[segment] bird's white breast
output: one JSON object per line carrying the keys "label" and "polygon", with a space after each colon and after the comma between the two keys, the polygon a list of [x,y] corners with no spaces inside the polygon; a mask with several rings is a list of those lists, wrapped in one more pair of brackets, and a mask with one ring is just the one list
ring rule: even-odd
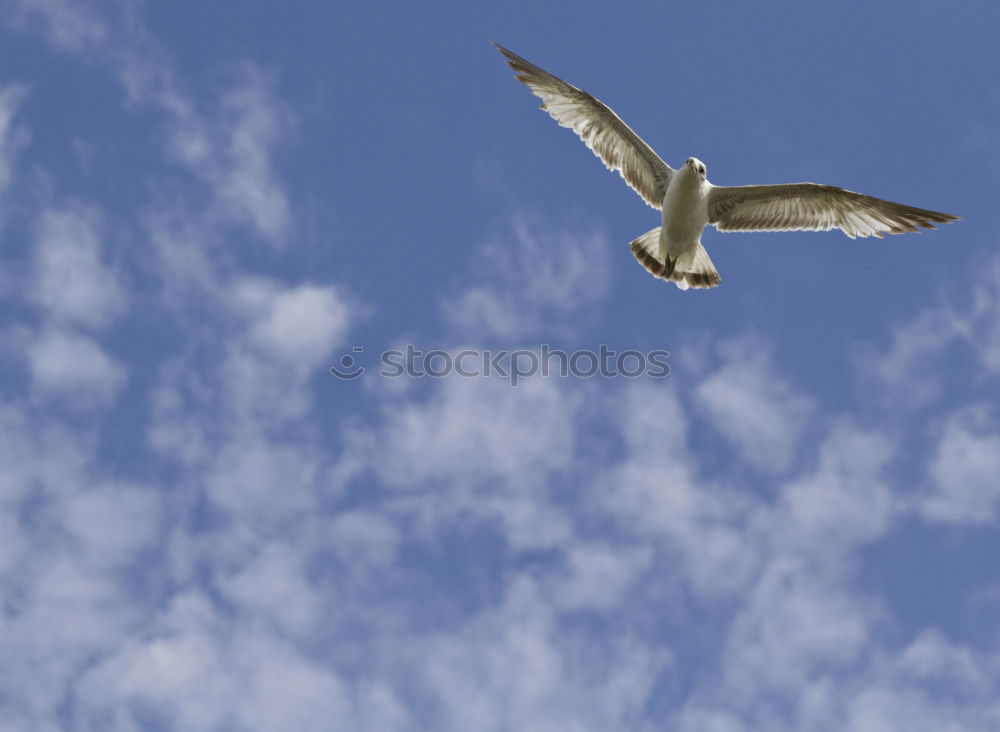
{"label": "bird's white breast", "polygon": [[660,244],[661,254],[668,253],[672,258],[699,242],[701,234],[707,223],[707,212],[706,199],[711,186],[694,172],[682,167],[673,178],[665,193],[662,210],[663,214]]}

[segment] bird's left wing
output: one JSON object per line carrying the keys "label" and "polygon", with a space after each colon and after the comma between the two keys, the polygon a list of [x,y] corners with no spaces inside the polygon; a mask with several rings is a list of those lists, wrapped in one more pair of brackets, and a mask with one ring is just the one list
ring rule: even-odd
{"label": "bird's left wing", "polygon": [[836,187],[811,183],[714,187],[707,196],[708,222],[721,231],[759,231],[828,230],[839,227],[850,238],[919,231],[918,227],[934,229],[933,223],[945,223],[960,218],[953,215],[909,206],[864,195]]}
{"label": "bird's left wing", "polygon": [[546,110],[560,125],[573,129],[583,141],[610,169],[619,171],[626,183],[654,208],[660,209],[667,186],[674,171],[632,130],[608,107],[588,93],[565,82],[499,45],[494,43],[516,73],[516,77],[544,102],[540,109]]}

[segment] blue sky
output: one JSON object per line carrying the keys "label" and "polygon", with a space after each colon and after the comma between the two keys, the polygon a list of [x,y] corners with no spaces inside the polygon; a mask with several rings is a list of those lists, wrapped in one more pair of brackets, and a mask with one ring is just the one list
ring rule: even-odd
{"label": "blue sky", "polygon": [[[0,669],[0,730],[154,730],[958,730],[999,728],[1000,492],[1000,258],[993,220],[1000,165],[999,7],[976,2],[943,12],[939,3],[630,3],[628,13],[589,3],[343,4],[288,11],[270,3],[4,1],[0,3]],[[704,234],[723,284],[711,292],[683,292],[647,276],[626,247],[659,218],[517,84],[490,39],[602,98],[672,165],[697,155],[717,185],[812,180],[962,216],[964,220],[924,234],[851,241],[840,233]],[[505,378],[379,378],[378,353],[408,344],[427,349],[669,350],[668,378],[531,377],[513,389]],[[327,371],[356,346],[366,375],[342,382]]]}

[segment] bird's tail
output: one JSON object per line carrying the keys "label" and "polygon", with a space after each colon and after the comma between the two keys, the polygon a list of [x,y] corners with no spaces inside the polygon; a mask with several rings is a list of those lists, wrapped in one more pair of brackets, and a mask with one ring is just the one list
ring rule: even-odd
{"label": "bird's tail", "polygon": [[674,282],[682,291],[691,288],[710,288],[719,285],[721,279],[708,254],[700,242],[673,259],[667,257],[665,263],[658,258],[660,227],[656,227],[631,242],[630,249],[641,265],[655,277]]}

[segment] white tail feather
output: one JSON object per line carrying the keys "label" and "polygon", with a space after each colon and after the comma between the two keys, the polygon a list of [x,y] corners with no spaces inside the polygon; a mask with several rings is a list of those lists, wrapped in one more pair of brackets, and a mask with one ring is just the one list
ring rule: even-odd
{"label": "white tail feather", "polygon": [[636,258],[650,274],[658,278],[674,282],[682,291],[692,287],[701,289],[715,287],[720,283],[721,279],[705,249],[700,242],[682,253],[674,260],[663,261],[658,258],[660,227],[656,227],[631,242],[630,248]]}

